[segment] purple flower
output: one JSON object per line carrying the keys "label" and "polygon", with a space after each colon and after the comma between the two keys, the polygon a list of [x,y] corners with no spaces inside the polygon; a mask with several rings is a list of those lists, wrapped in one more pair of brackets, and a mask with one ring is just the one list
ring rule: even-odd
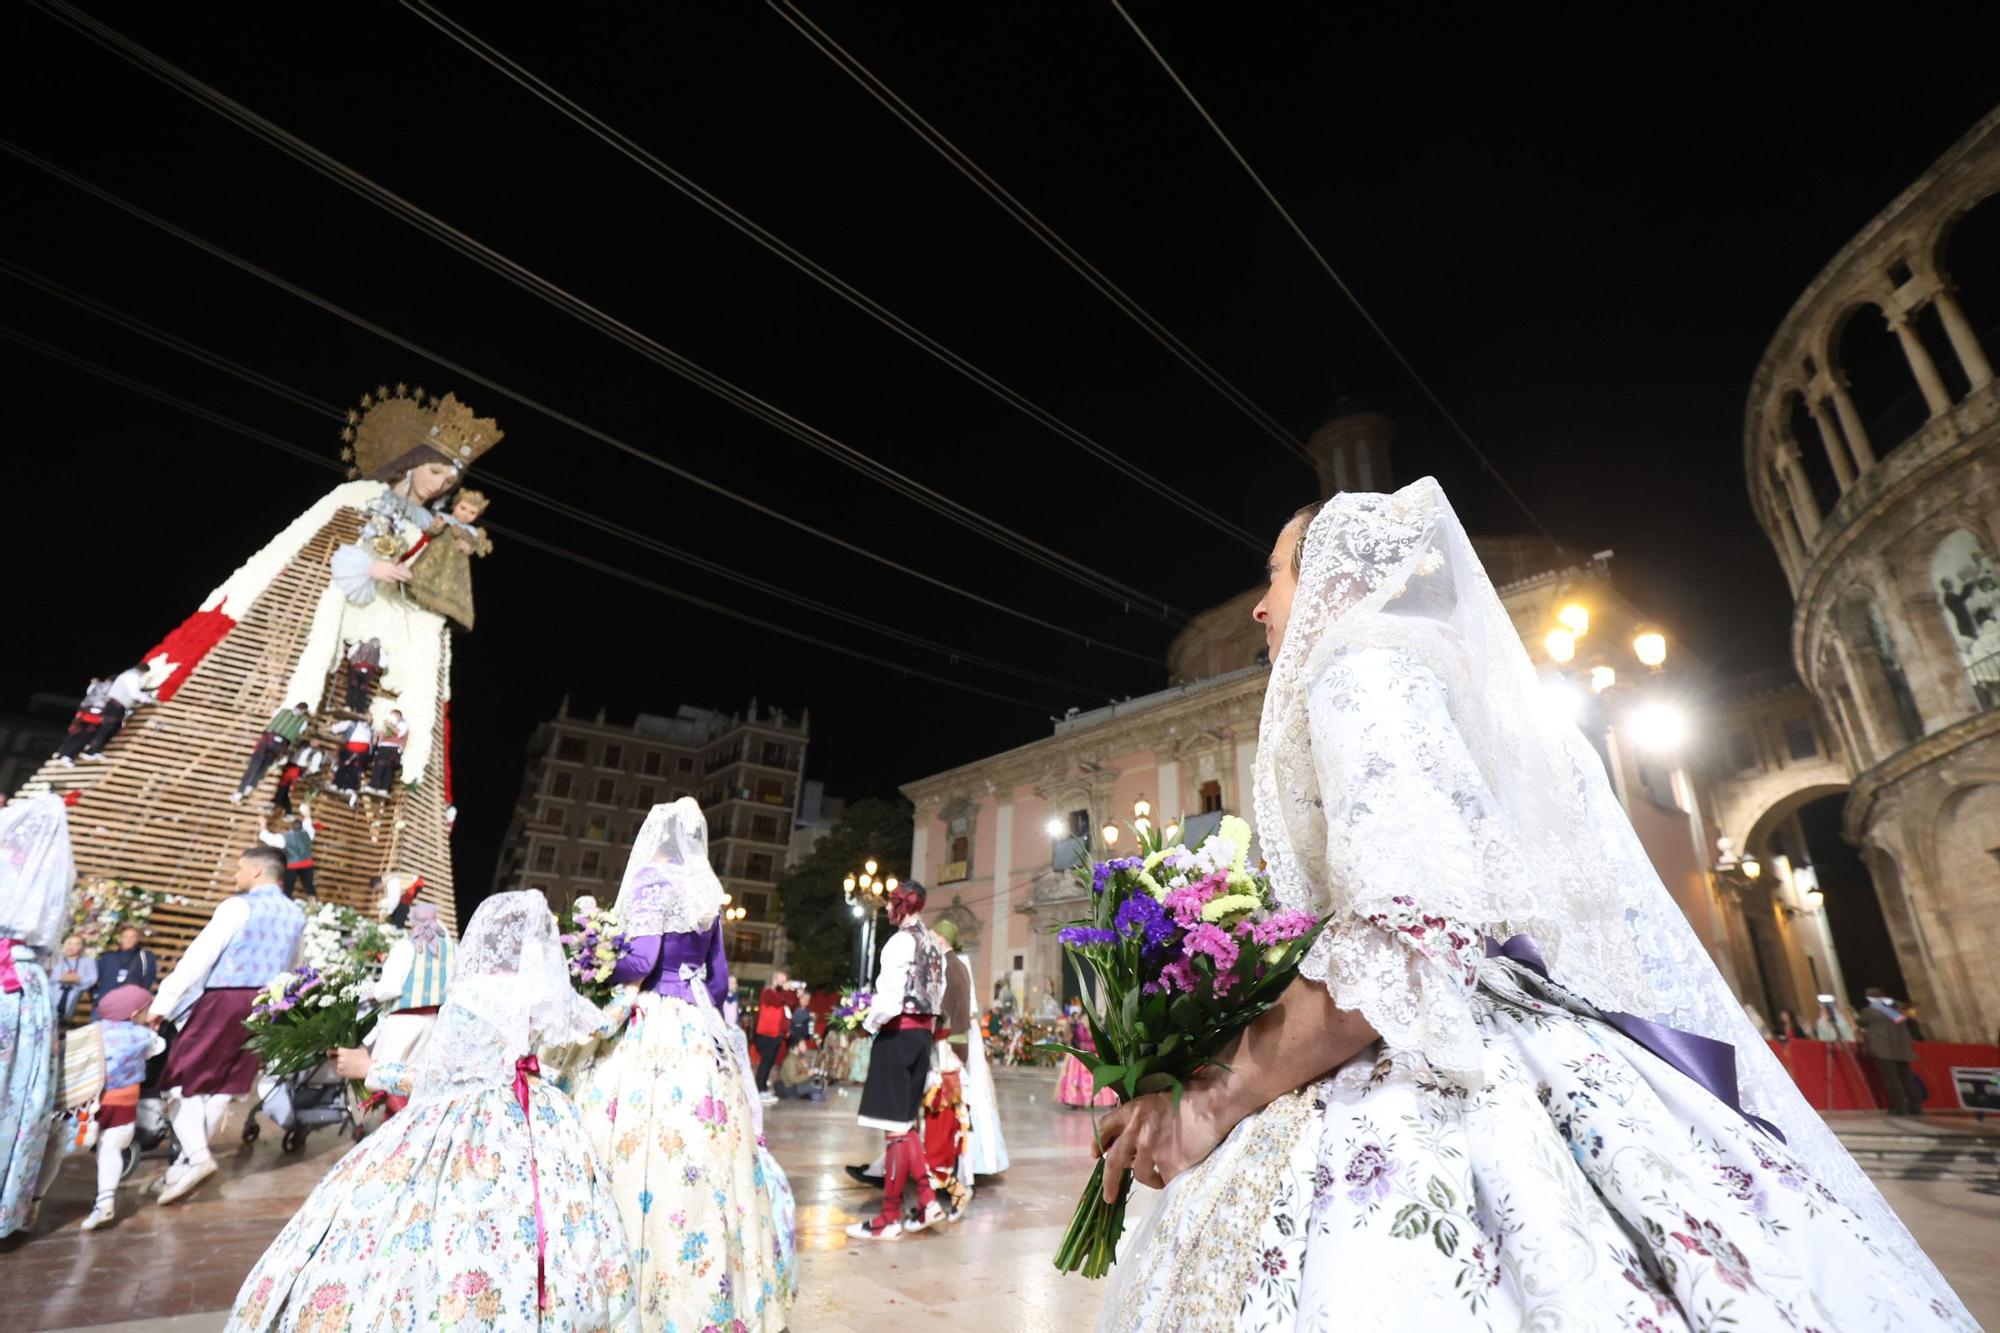
{"label": "purple flower", "polygon": [[1074,948],[1084,948],[1097,945],[1116,944],[1118,937],[1114,931],[1083,926],[1070,926],[1059,931],[1058,938],[1061,944]]}
{"label": "purple flower", "polygon": [[1112,875],[1120,871],[1141,869],[1144,865],[1143,859],[1138,857],[1127,857],[1096,863],[1093,870],[1093,893],[1102,893]]}
{"label": "purple flower", "polygon": [[1379,1144],[1369,1143],[1357,1150],[1351,1158],[1345,1172],[1345,1180],[1350,1187],[1349,1196],[1354,1203],[1364,1205],[1376,1200],[1387,1198],[1391,1190],[1393,1177],[1399,1168]]}
{"label": "purple flower", "polygon": [[1142,949],[1148,953],[1159,952],[1172,944],[1176,933],[1174,923],[1168,919],[1165,909],[1149,895],[1135,894],[1120,905],[1115,918],[1115,927],[1121,937],[1136,934],[1143,935]]}

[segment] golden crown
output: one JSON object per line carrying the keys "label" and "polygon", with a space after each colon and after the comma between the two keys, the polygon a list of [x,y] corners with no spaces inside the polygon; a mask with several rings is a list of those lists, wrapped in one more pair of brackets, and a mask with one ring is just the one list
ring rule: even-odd
{"label": "golden crown", "polygon": [[505,436],[493,418],[477,418],[470,407],[449,393],[440,398],[429,397],[421,387],[412,390],[401,381],[391,390],[387,385],[362,395],[359,406],[348,410],[341,457],[351,464],[351,474],[375,480],[391,480],[421,463],[441,460],[463,471]]}

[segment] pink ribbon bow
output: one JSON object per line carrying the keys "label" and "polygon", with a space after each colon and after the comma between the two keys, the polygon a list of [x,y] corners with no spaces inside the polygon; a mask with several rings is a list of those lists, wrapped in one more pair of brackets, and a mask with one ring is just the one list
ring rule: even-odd
{"label": "pink ribbon bow", "polygon": [[10,938],[0,938],[0,992],[15,993],[22,991],[22,987],[13,956],[13,949],[17,942]]}
{"label": "pink ribbon bow", "polygon": [[533,1201],[538,1256],[537,1261],[537,1286],[538,1310],[548,1309],[545,1280],[547,1235],[539,1187],[538,1171],[532,1144],[532,1117],[529,1112],[529,1076],[539,1074],[539,1061],[533,1054],[517,1058],[514,1086],[515,1096],[523,1111],[529,1134],[529,1164]]}

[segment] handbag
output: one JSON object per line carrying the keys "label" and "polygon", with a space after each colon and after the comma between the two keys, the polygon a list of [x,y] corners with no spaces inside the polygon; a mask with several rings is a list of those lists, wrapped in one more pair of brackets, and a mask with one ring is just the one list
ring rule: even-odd
{"label": "handbag", "polygon": [[58,1140],[64,1153],[86,1150],[95,1145],[99,1133],[100,1103],[105,1083],[105,1062],[100,1029],[93,1024],[69,1031],[63,1041],[54,1096]]}

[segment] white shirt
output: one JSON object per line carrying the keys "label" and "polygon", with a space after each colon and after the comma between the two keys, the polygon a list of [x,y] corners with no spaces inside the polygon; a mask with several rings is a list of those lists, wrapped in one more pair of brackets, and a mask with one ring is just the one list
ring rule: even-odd
{"label": "white shirt", "polygon": [[221,902],[170,973],[162,979],[151,1010],[177,1022],[181,1011],[199,997],[213,968],[237,933],[247,924],[250,908],[243,895],[239,892]]}
{"label": "white shirt", "polygon": [[914,960],[915,944],[908,930],[897,929],[884,944],[870,1008],[863,1022],[864,1029],[872,1034],[878,1032],[885,1024],[902,1015],[908,970]]}
{"label": "white shirt", "polygon": [[129,712],[144,704],[152,702],[154,696],[144,689],[145,672],[135,668],[124,671],[113,680],[110,690],[110,698],[123,706]]}
{"label": "white shirt", "polygon": [[385,959],[379,979],[371,989],[367,997],[378,1003],[386,1003],[399,998],[413,966],[415,951],[413,942],[406,937],[395,941]]}

